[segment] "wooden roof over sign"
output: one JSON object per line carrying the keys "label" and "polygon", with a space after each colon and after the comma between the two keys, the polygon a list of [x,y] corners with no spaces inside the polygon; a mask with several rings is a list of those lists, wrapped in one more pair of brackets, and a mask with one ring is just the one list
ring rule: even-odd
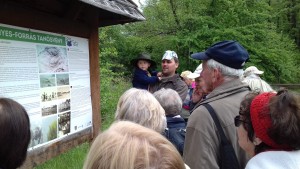
{"label": "wooden roof over sign", "polygon": [[[142,13],[138,8],[138,6],[131,0],[0,0],[0,10],[12,10],[9,8],[20,9],[24,9],[38,11],[42,13],[48,14],[56,16],[60,18],[68,19],[79,22],[83,23],[87,23],[89,19],[89,12],[92,7],[98,12],[98,27],[134,22],[146,20]],[[16,10],[14,12],[18,13],[20,11]],[[5,16],[0,16],[1,17]]]}
{"label": "wooden roof over sign", "polygon": [[[128,22],[137,21],[141,21],[145,20],[145,18],[142,13],[142,12],[139,11],[137,6],[133,1],[129,0],[78,0],[83,2],[94,6],[98,8],[106,11],[111,13],[115,13],[121,15],[122,15],[125,20],[121,20],[122,17],[121,16],[119,21],[124,23]],[[112,14],[107,13],[106,14],[103,19],[106,19],[104,20],[108,21],[108,19],[114,20],[115,18],[119,16],[112,16]],[[103,12],[101,13],[105,13],[106,12]],[[124,18],[128,17],[127,18],[127,19]],[[102,25],[105,26],[105,25],[106,24]]]}

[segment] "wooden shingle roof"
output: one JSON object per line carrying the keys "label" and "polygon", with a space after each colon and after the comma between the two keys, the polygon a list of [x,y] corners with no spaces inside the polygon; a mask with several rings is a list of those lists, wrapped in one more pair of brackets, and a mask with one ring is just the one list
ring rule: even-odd
{"label": "wooden shingle roof", "polygon": [[[138,7],[133,1],[129,0],[78,0],[88,4],[89,4],[98,8],[101,10],[103,10],[107,11],[107,12],[104,19],[107,21],[108,19],[112,19],[117,18],[111,15],[114,13],[120,15],[121,15],[125,18],[122,20],[118,20],[121,22],[125,22],[126,19],[128,22],[137,21],[141,21],[145,20],[145,18],[142,13],[142,12],[138,10]],[[101,12],[104,13],[106,12]]]}
{"label": "wooden shingle roof", "polygon": [[[89,18],[91,9],[98,12],[96,14],[99,22],[95,23],[100,27],[119,24],[141,21],[146,20],[142,13],[138,8],[138,6],[131,0],[0,0],[0,10],[14,10],[15,14],[21,11],[17,9],[36,11],[45,14],[55,16],[62,19],[69,19],[77,22],[84,23],[88,23]],[[6,16],[0,16],[1,17],[8,17]]]}

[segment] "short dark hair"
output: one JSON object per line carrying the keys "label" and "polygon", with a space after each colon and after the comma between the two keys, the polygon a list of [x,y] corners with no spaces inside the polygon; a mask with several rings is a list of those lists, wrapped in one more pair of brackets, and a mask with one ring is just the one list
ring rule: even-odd
{"label": "short dark hair", "polygon": [[0,98],[0,132],[1,130],[0,139],[0,168],[7,169],[17,168],[22,165],[22,164],[26,158],[28,145],[29,144],[31,135],[30,130],[30,123],[28,115],[24,107],[15,101],[11,99],[7,98]]}
{"label": "short dark hair", "polygon": [[272,127],[268,131],[268,135],[278,144],[287,145],[293,149],[296,150],[300,149],[300,144],[299,139],[300,141],[300,95],[296,93],[284,89],[277,92],[276,96],[270,99],[270,111],[272,122]]}
{"label": "short dark hair", "polygon": [[175,62],[175,63],[179,63],[179,59],[175,57],[173,58]]}

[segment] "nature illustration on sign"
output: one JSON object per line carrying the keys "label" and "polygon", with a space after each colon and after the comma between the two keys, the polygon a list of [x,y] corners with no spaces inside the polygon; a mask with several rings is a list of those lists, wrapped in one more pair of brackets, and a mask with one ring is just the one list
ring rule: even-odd
{"label": "nature illustration on sign", "polygon": [[39,68],[39,72],[41,73],[60,72],[67,72],[68,70],[68,62],[65,48],[54,47],[46,46],[47,47],[41,46],[37,46],[39,53],[38,52]]}

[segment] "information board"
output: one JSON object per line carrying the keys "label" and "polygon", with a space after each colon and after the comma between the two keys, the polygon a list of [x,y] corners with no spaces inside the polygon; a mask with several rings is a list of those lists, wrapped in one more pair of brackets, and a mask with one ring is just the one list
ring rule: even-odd
{"label": "information board", "polygon": [[32,138],[29,146],[29,150],[54,142],[71,134],[92,126],[92,108],[90,83],[89,52],[88,39],[58,34],[1,24],[0,26],[0,97],[7,97],[15,100],[24,106],[27,111],[30,118]]}

